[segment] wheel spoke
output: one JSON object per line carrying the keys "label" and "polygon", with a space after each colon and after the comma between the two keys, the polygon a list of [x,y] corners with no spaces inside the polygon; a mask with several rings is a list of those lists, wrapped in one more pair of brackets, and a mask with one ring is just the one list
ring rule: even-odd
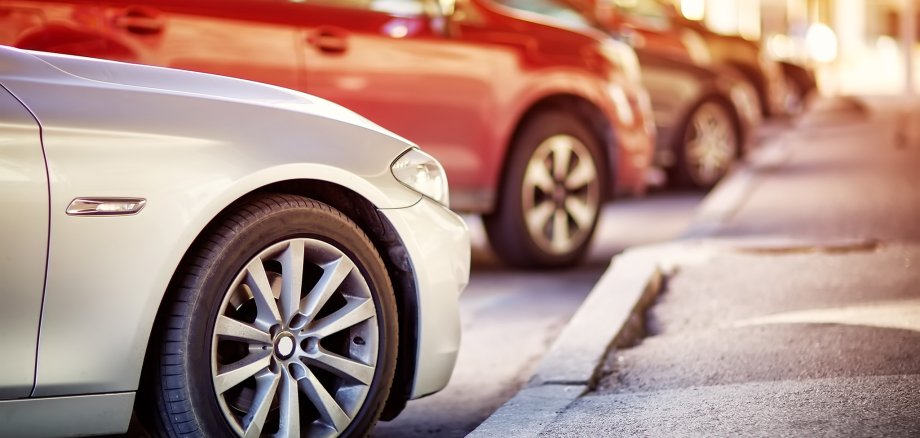
{"label": "wheel spoke", "polygon": [[694,162],[698,162],[704,159],[706,153],[706,149],[705,145],[702,140],[698,138],[687,142],[686,147],[688,153],[688,157],[692,158]]}
{"label": "wheel spoke", "polygon": [[324,272],[320,279],[307,296],[300,302],[300,310],[306,317],[308,321],[312,321],[329,299],[355,267],[352,261],[347,256],[343,256],[338,259],[322,266]]}
{"label": "wheel spoke", "polygon": [[300,390],[306,394],[309,399],[317,409],[323,421],[340,433],[348,426],[350,419],[331,395],[322,385],[312,372],[307,370],[306,374],[298,381]]}
{"label": "wheel spoke", "polygon": [[571,173],[567,177],[565,180],[565,187],[570,190],[575,190],[586,186],[596,179],[596,172],[589,159],[587,158],[582,158],[578,163]]}
{"label": "wheel spoke", "polygon": [[222,338],[246,342],[267,344],[271,343],[271,339],[270,334],[257,328],[224,315],[220,315],[217,320],[215,328],[215,333]]}
{"label": "wheel spoke", "polygon": [[284,371],[279,394],[280,425],[277,437],[300,437],[300,422],[298,382],[289,371]]}
{"label": "wheel spoke", "polygon": [[260,354],[250,354],[238,361],[231,364],[220,367],[217,374],[214,379],[215,390],[218,394],[222,394],[270,365],[271,351],[266,351]]}
{"label": "wheel spoke", "polygon": [[572,149],[569,137],[558,137],[553,145],[553,175],[557,181],[563,181],[568,173],[568,169],[571,161]]}
{"label": "wheel spoke", "polygon": [[282,284],[280,296],[280,305],[281,315],[284,321],[289,324],[299,309],[299,305],[301,296],[303,277],[304,253],[304,244],[302,240],[295,240],[290,242],[289,247],[285,250],[280,259],[282,266]]}
{"label": "wheel spoke", "polygon": [[570,196],[565,201],[565,208],[567,212],[574,220],[579,229],[587,229],[592,225],[595,216],[595,212],[590,205],[578,198]]}
{"label": "wheel spoke", "polygon": [[243,418],[243,422],[245,430],[244,438],[256,438],[260,436],[279,384],[280,375],[266,371],[257,377],[257,393],[253,401],[254,408]]}
{"label": "wheel spoke", "polygon": [[258,257],[247,266],[247,276],[246,280],[247,284],[251,290],[257,307],[257,312],[256,325],[267,331],[271,326],[280,322],[281,320],[277,304],[261,259]]}
{"label": "wheel spoke", "polygon": [[365,385],[369,385],[373,379],[375,368],[364,364],[322,349],[315,355],[309,355],[305,357],[307,361],[343,377],[350,378]]}
{"label": "wheel spoke", "polygon": [[315,322],[312,326],[308,326],[307,336],[311,336],[321,339],[327,336],[338,332],[362,322],[376,315],[374,304],[372,299],[368,298],[348,298],[348,303],[344,307],[333,313]]}
{"label": "wheel spoke", "polygon": [[551,201],[546,200],[534,208],[526,212],[526,222],[532,236],[540,236],[544,235],[544,229],[554,213],[554,205]]}
{"label": "wheel spoke", "polygon": [[551,193],[554,188],[554,181],[552,176],[546,166],[546,163],[542,160],[533,159],[528,163],[528,167],[525,174],[525,180],[531,185],[538,188],[545,193]]}
{"label": "wheel spoke", "polygon": [[569,224],[568,215],[564,209],[557,209],[553,215],[552,246],[556,249],[562,251],[566,249],[569,244]]}

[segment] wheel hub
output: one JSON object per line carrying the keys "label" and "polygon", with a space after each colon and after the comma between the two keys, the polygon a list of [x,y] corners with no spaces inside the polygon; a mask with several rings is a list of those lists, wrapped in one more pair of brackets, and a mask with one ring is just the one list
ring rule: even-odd
{"label": "wheel hub", "polygon": [[285,360],[289,358],[293,355],[296,343],[293,336],[289,333],[282,333],[274,340],[274,352],[277,358],[281,360]]}
{"label": "wheel hub", "polygon": [[563,208],[564,206],[567,195],[566,189],[562,185],[558,185],[554,190],[553,196],[553,200],[557,208]]}

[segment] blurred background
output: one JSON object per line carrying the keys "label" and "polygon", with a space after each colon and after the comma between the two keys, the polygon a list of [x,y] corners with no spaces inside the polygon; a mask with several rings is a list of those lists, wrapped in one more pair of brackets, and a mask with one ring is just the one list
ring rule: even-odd
{"label": "blurred background", "polygon": [[[806,63],[815,69],[819,89],[826,94],[895,94],[912,91],[917,82],[916,54],[917,28],[917,4],[911,0],[675,0],[674,4],[685,18],[698,21],[717,33],[736,34],[751,40],[761,40],[770,56],[776,59]],[[619,4],[637,3],[635,0],[617,0]]]}

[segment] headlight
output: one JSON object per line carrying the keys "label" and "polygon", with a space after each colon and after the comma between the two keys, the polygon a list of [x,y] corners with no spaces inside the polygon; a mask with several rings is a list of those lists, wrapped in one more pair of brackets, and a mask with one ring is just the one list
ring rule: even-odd
{"label": "headlight", "polygon": [[601,51],[608,60],[620,68],[630,85],[637,87],[641,85],[641,70],[639,62],[635,52],[631,47],[622,42],[611,39],[605,39],[601,47]]}
{"label": "headlight", "polygon": [[395,178],[408,187],[442,204],[446,207],[449,207],[448,183],[446,174],[440,163],[430,155],[416,148],[412,148],[395,160],[391,166],[391,170]]}
{"label": "headlight", "polygon": [[681,40],[686,49],[691,60],[698,65],[710,65],[712,62],[710,50],[704,39],[697,32],[690,30],[685,30],[681,36]]}

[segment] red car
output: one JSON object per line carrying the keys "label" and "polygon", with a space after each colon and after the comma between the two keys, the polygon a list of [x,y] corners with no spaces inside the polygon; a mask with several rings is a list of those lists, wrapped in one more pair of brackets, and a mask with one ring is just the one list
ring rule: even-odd
{"label": "red car", "polygon": [[632,50],[599,34],[566,29],[487,0],[399,0],[331,1],[246,0],[48,1],[22,0],[0,3],[0,43],[17,47],[157,65],[238,77],[304,91],[344,105],[422,146],[444,164],[450,176],[452,205],[458,211],[481,213],[494,250],[512,265],[533,267],[573,265],[585,253],[596,226],[601,203],[620,193],[642,193],[653,150],[653,126],[647,97],[639,82],[638,64]]}

